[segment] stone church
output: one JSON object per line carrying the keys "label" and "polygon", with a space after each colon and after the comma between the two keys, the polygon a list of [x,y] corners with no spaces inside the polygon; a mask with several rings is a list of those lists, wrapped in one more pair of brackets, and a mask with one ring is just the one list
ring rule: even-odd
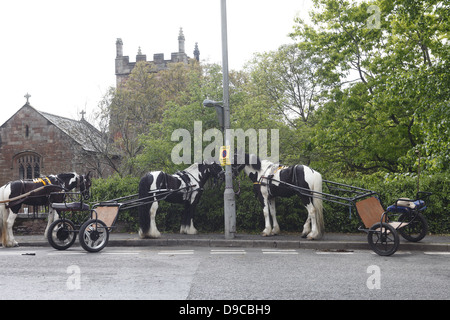
{"label": "stone church", "polygon": [[12,180],[31,179],[44,175],[57,174],[67,172],[75,172],[82,174],[92,171],[96,177],[101,176],[107,176],[112,173],[110,168],[102,163],[99,148],[103,140],[101,133],[83,118],[79,121],[62,117],[39,111],[30,105],[27,94],[27,103],[8,120],[0,126],[0,186]]}
{"label": "stone church", "polygon": [[[70,119],[39,111],[29,104],[30,95],[26,94],[27,103],[0,127],[0,187],[11,180],[31,179],[44,175],[57,174],[65,172],[75,172],[82,174],[92,171],[95,177],[107,177],[113,173],[112,165],[117,165],[120,161],[119,157],[113,155],[110,159],[105,159],[102,150],[108,138],[85,120],[84,115],[80,121]],[[189,63],[190,59],[185,51],[185,38],[181,27],[178,37],[178,51],[171,54],[170,60],[166,60],[163,53],[154,54],[153,61],[147,61],[147,57],[139,51],[136,57],[136,62],[130,62],[129,57],[123,55],[123,43],[121,39],[117,39],[116,46],[115,70],[117,86],[130,75],[137,62],[146,61],[153,65],[155,72],[167,69],[170,63]],[[193,58],[199,61],[200,53],[196,43]]]}

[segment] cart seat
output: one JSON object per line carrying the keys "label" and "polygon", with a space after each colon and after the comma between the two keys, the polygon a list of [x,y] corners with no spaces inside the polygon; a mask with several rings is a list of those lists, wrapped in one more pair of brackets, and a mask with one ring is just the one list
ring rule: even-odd
{"label": "cart seat", "polygon": [[90,211],[90,209],[89,205],[86,204],[81,202],[74,202],[70,203],[52,203],[51,206],[53,209],[61,211]]}
{"label": "cart seat", "polygon": [[395,204],[392,205],[387,208],[387,211],[398,213],[408,213],[412,210],[420,209],[424,207],[426,203],[422,200],[417,200],[413,201],[408,199],[398,199]]}

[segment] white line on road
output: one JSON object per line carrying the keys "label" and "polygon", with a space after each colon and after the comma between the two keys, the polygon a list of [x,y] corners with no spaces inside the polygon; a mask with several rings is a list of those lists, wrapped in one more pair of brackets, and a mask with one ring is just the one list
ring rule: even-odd
{"label": "white line on road", "polygon": [[424,254],[429,255],[450,255],[450,252],[441,252],[435,251],[437,252],[424,252]]}
{"label": "white line on road", "polygon": [[346,252],[336,251],[316,251],[316,254],[323,255],[350,255],[354,254],[354,252],[350,252],[344,251]]}
{"label": "white line on road", "polygon": [[287,255],[297,255],[298,253],[296,250],[292,249],[262,249],[262,253],[265,254],[270,254]]}
{"label": "white line on road", "polygon": [[165,250],[167,251],[161,251],[157,253],[160,255],[190,255],[194,254],[194,250]]}
{"label": "white line on road", "polygon": [[246,254],[246,251],[241,249],[220,249],[216,250],[214,249],[210,251],[210,254],[217,255],[221,254],[225,254],[232,255],[232,254],[239,255]]}

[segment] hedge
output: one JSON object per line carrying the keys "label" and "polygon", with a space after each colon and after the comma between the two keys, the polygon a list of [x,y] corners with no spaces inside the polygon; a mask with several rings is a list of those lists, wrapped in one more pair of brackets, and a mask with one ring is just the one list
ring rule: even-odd
{"label": "hedge", "polygon": [[[450,234],[450,226],[449,206],[450,202],[450,172],[445,172],[440,174],[430,175],[422,174],[420,178],[420,190],[432,192],[432,196],[427,201],[427,209],[424,214],[428,221],[430,234]],[[379,195],[384,207],[393,203],[400,197],[415,198],[417,183],[417,178],[412,175],[387,175],[376,174],[368,176],[364,176],[342,179],[327,179],[376,191]],[[194,224],[198,231],[202,233],[215,232],[223,232],[224,227],[223,208],[223,194],[224,186],[218,186],[207,185],[195,213]],[[264,221],[261,205],[254,196],[250,180],[242,174],[239,177],[241,192],[236,198],[236,216],[237,232],[260,233],[264,228]],[[101,179],[94,180],[92,190],[93,198],[95,202],[117,198],[138,193],[139,178],[130,177],[122,178],[116,177]],[[302,206],[298,197],[278,198],[276,204],[278,221],[282,232],[301,232],[307,216],[307,210]],[[324,216],[326,232],[358,232],[359,219],[354,209],[350,213],[348,207],[324,201]],[[156,219],[158,228],[162,232],[178,232],[180,227],[181,212],[183,208],[180,204],[172,204],[162,201],[159,207]],[[138,231],[137,209],[119,213],[119,220],[130,224],[130,230]]]}

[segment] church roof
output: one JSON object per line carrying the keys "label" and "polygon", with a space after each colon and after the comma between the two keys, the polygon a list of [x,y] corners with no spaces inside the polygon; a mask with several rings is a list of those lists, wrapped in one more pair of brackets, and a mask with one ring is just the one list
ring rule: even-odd
{"label": "church roof", "polygon": [[38,114],[42,116],[60,130],[62,131],[81,146],[85,151],[92,152],[99,152],[99,150],[103,150],[104,144],[104,136],[101,132],[88,122],[84,118],[80,121],[59,116],[37,110],[27,102],[19,111],[3,124],[0,127],[1,128],[19,113],[26,107],[30,108]]}
{"label": "church roof", "polygon": [[99,147],[103,142],[102,136],[101,132],[94,127],[90,123],[83,119],[79,121],[36,110],[40,114],[50,122],[82,146],[85,151],[95,152],[99,152]]}

